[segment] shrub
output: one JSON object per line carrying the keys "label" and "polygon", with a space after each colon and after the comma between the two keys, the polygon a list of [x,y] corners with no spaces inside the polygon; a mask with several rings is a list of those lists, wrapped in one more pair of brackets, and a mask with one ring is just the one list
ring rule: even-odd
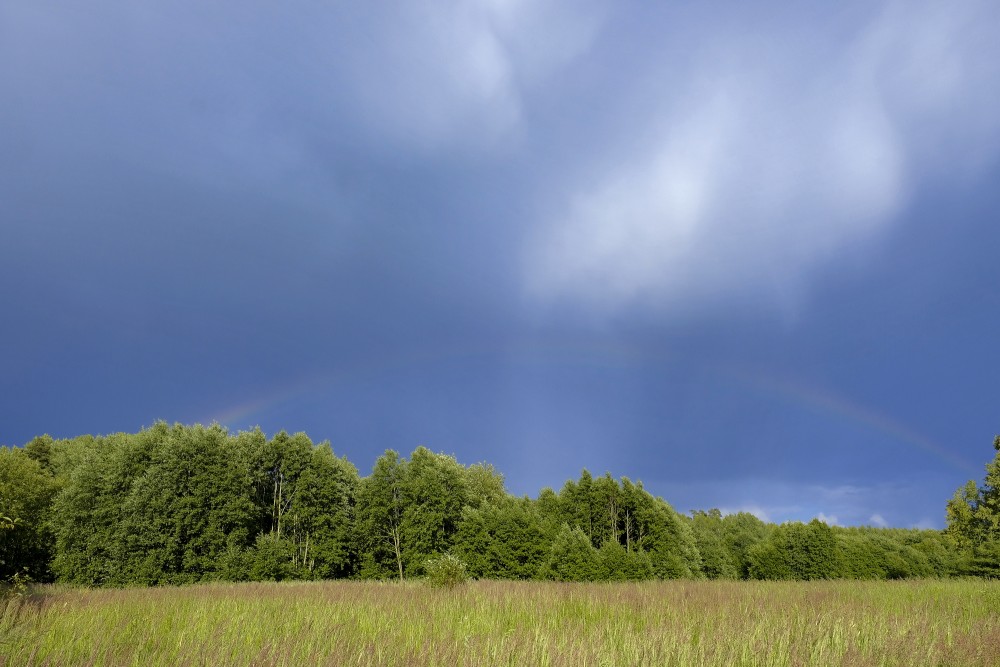
{"label": "shrub", "polygon": [[29,593],[30,587],[33,581],[31,577],[26,570],[14,574],[6,580],[0,582],[0,600],[11,598],[23,598]]}
{"label": "shrub", "polygon": [[459,558],[449,553],[446,553],[440,556],[429,559],[425,562],[425,570],[427,574],[427,580],[430,585],[437,588],[446,588],[451,589],[466,582],[468,578],[466,564]]}

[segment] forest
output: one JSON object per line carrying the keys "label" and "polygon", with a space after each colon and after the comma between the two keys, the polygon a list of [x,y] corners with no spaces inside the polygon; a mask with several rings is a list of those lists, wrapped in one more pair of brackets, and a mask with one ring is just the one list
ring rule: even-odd
{"label": "forest", "polygon": [[748,513],[723,515],[717,510],[682,513],[629,478],[595,477],[586,470],[557,491],[546,487],[534,498],[513,496],[506,491],[503,476],[488,463],[461,464],[454,457],[419,447],[406,458],[391,449],[376,460],[368,477],[324,442],[315,445],[305,433],[266,435],[259,429],[230,433],[225,427],[158,423],[137,433],[57,439],[41,435],[22,447],[0,448],[0,579],[115,587],[223,581],[267,581],[337,579],[407,579],[425,576],[428,560],[447,553],[463,561],[470,576],[482,579],[577,581],[614,581],[664,579],[869,580],[1000,575],[1000,435],[993,442],[996,453],[981,487],[971,480],[946,503],[946,530],[830,526],[822,522],[769,524]]}

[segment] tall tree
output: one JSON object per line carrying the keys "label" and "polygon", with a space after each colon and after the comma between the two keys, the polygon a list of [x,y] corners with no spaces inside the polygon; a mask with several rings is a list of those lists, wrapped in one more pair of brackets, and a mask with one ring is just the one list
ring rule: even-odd
{"label": "tall tree", "polygon": [[620,522],[621,490],[617,481],[613,479],[609,473],[605,473],[605,475],[594,480],[592,488],[592,500],[591,504],[592,516],[591,520],[592,530],[592,541],[595,547],[599,547],[608,541],[619,543]]}
{"label": "tall tree", "polygon": [[255,476],[255,490],[258,505],[262,511],[262,521],[261,530],[280,540],[285,531],[288,514],[296,497],[299,479],[308,466],[312,457],[313,443],[305,433],[290,435],[284,430],[262,445],[255,438],[255,459],[251,463]]}
{"label": "tall tree", "polygon": [[777,526],[767,540],[750,549],[750,577],[756,579],[801,579],[808,580],[833,578],[838,571],[837,542],[830,527],[814,518],[809,524],[790,522]]}
{"label": "tall tree", "polygon": [[122,542],[126,550],[126,582],[186,583],[219,577],[220,560],[230,546],[246,543],[250,538],[253,525],[254,509],[250,499],[249,479],[235,463],[234,442],[225,429],[217,425],[211,427],[174,425],[157,441],[146,470],[135,480],[123,506],[124,514],[120,527],[124,534]]}
{"label": "tall tree", "polygon": [[752,514],[745,512],[740,512],[722,517],[723,538],[736,569],[737,577],[743,579],[749,578],[749,552],[753,547],[766,539],[770,531],[768,524]]}
{"label": "tall tree", "polygon": [[0,448],[0,581],[16,574],[27,574],[35,580],[44,581],[51,579],[50,564],[54,543],[48,524],[51,501],[60,486],[36,457],[19,449]]}
{"label": "tall tree", "polygon": [[388,450],[375,461],[372,474],[360,481],[357,497],[357,541],[361,548],[361,575],[369,577],[381,577],[395,570],[401,582],[404,577],[403,538],[403,518],[406,502],[405,494],[407,462],[393,450]]}
{"label": "tall tree", "polygon": [[699,511],[693,512],[691,525],[702,560],[702,571],[709,579],[733,579],[738,578],[739,574],[736,561],[725,540],[725,529],[720,510],[714,508],[708,512]]}
{"label": "tall tree", "polygon": [[36,461],[40,466],[43,471],[49,474],[53,474],[52,451],[54,442],[50,435],[45,434],[34,438],[26,444],[23,451],[30,458]]}
{"label": "tall tree", "polygon": [[240,459],[231,439],[222,427],[169,425],[161,422],[135,435],[119,434],[98,440],[97,446],[72,469],[66,489],[56,499],[52,522],[56,535],[57,554],[53,566],[64,580],[90,584],[183,583],[219,577],[221,559],[229,549],[242,546],[250,539],[253,520],[247,474],[236,464]]}
{"label": "tall tree", "polygon": [[1000,577],[1000,435],[996,435],[993,442],[996,453],[992,461],[986,464],[986,474],[983,484],[977,488],[975,482],[971,480],[957,491],[946,507],[948,525],[946,530],[962,552],[960,568],[966,575]]}
{"label": "tall tree", "polygon": [[648,554],[641,550],[627,551],[618,541],[607,539],[598,550],[599,570],[599,579],[610,581],[636,581],[654,578],[653,568]]}
{"label": "tall tree", "polygon": [[543,578],[558,581],[595,581],[601,577],[601,565],[597,550],[592,545],[590,539],[579,526],[571,527],[567,524],[563,524],[552,543],[548,558],[541,568],[539,574]]}
{"label": "tall tree", "polygon": [[977,488],[975,481],[971,480],[963,487],[956,491],[955,495],[947,504],[947,531],[961,547],[973,548],[994,542],[1000,541],[1000,434],[994,437],[993,446],[996,452],[993,460],[986,464],[986,474],[983,485]]}
{"label": "tall tree", "polygon": [[123,570],[131,558],[123,543],[124,506],[134,483],[147,469],[157,442],[168,436],[169,427],[161,422],[135,435],[121,433],[82,441],[79,449],[71,446],[56,451],[63,464],[56,467],[67,477],[66,487],[54,500],[51,523],[56,541],[56,552],[52,567],[59,579],[73,583],[95,585],[132,583]]}
{"label": "tall tree", "polygon": [[559,513],[563,521],[572,528],[576,527],[581,529],[593,543],[593,479],[591,473],[585,469],[581,473],[579,481],[567,480],[558,495],[560,508]]}
{"label": "tall tree", "polygon": [[345,458],[336,458],[328,442],[313,449],[310,461],[299,477],[297,490],[291,506],[296,563],[313,575],[323,578],[350,576],[354,568],[355,553],[353,537],[355,502],[359,481],[357,469]]}
{"label": "tall tree", "polygon": [[405,567],[414,574],[422,574],[424,564],[430,557],[444,552],[451,548],[461,520],[463,507],[468,503],[468,488],[465,469],[451,456],[435,453],[424,447],[418,447],[410,456],[404,477],[404,504],[402,530],[404,542],[403,555]]}
{"label": "tall tree", "polygon": [[515,579],[532,579],[548,555],[550,542],[537,507],[527,498],[518,499],[507,496],[495,502],[486,503],[477,508],[467,506],[464,511],[463,518],[455,538],[454,552],[466,562],[470,575],[480,578]]}
{"label": "tall tree", "polygon": [[661,498],[655,498],[644,489],[641,483],[633,484],[624,478],[621,502],[621,511],[627,550],[639,550],[648,553],[656,577],[667,579],[698,576],[701,570],[701,558],[692,529],[688,523],[678,515],[670,505]]}
{"label": "tall tree", "polygon": [[[427,558],[451,549],[462,518],[463,508],[470,503],[469,482],[466,470],[451,456],[434,453],[424,447],[417,447],[407,461],[391,450],[377,460],[371,476],[361,480],[357,501],[358,533],[362,546],[362,576],[384,577],[391,562],[400,579],[408,574],[420,575]],[[475,488],[488,497],[497,483],[486,480],[488,469],[478,468],[473,473]],[[475,502],[482,503],[481,495]]]}
{"label": "tall tree", "polygon": [[504,484],[504,476],[498,472],[492,464],[486,463],[477,463],[467,467],[464,472],[467,500],[467,504],[475,509],[487,503],[498,504],[508,497]]}

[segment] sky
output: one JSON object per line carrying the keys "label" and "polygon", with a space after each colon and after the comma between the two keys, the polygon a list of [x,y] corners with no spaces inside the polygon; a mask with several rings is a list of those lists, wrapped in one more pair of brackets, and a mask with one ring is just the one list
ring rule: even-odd
{"label": "sky", "polygon": [[389,447],[406,454],[418,446],[497,466],[512,493],[531,495],[588,471],[630,477],[683,512],[715,507],[775,521],[820,519],[843,525],[944,527],[946,500],[969,479],[982,480],[1000,422],[1000,5],[994,2],[652,3],[612,0],[455,0],[432,3],[107,0],[100,3],[0,0],[0,444],[19,445],[44,432],[56,437],[136,431],[160,420],[308,433],[369,473],[374,459]]}

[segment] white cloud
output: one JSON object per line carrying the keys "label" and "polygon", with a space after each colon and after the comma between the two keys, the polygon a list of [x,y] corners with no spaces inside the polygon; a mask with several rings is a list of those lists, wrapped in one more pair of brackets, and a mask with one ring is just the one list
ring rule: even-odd
{"label": "white cloud", "polygon": [[[526,281],[528,292],[542,301],[568,299],[591,304],[604,313],[632,303],[668,307],[746,295],[794,303],[807,288],[810,274],[830,260],[881,237],[924,179],[949,175],[996,155],[1000,128],[1000,57],[988,38],[997,18],[996,7],[971,1],[945,8],[929,3],[889,4],[866,25],[857,26],[848,44],[825,32],[823,23],[779,22],[763,40],[728,36],[726,43],[686,66],[666,59],[657,65],[677,78],[666,99],[656,92],[643,126],[618,128],[624,142],[636,135],[652,137],[624,159],[610,156],[595,183],[571,187],[562,214],[548,221],[528,243]],[[718,39],[708,27],[703,41]]]}
{"label": "white cloud", "polygon": [[600,0],[480,0],[494,32],[500,37],[514,62],[520,79],[529,84],[538,82],[574,60],[587,50],[598,33],[606,13]]}
{"label": "white cloud", "polygon": [[[911,484],[882,483],[867,486],[851,485],[828,485],[813,483],[757,479],[746,479],[711,482],[683,483],[675,481],[643,479],[648,490],[667,499],[676,508],[683,511],[718,507],[723,515],[748,512],[767,522],[781,523],[791,521],[809,522],[813,517],[833,525],[855,526],[864,525],[904,525],[898,521],[909,521],[928,516],[940,503],[933,499],[937,495],[926,492],[932,482],[925,479],[911,480]],[[939,528],[941,523],[926,518],[920,527]],[[892,524],[885,520],[885,512],[890,512],[898,523]]]}
{"label": "white cloud", "polygon": [[358,45],[353,61],[331,63],[336,77],[337,69],[346,74],[346,103],[355,108],[361,121],[393,141],[435,148],[448,143],[458,136],[467,137],[472,126],[482,134],[501,134],[517,123],[521,113],[521,104],[509,54],[491,25],[488,14],[471,3],[459,6],[406,4],[389,13],[376,11],[366,17],[365,26],[375,34],[370,46]]}
{"label": "white cloud", "polygon": [[[223,153],[222,163],[207,164],[205,170],[227,171],[254,162],[280,162],[289,169],[310,168],[303,156],[344,135],[365,142],[369,149],[394,154],[411,151],[420,155],[493,149],[516,136],[523,121],[525,92],[543,84],[587,50],[601,26],[602,14],[598,1],[453,0],[436,3],[318,3],[295,8],[263,6],[252,12],[234,13],[223,3],[181,2],[152,5],[112,3],[90,12],[26,4],[0,10],[17,33],[0,45],[3,62],[19,62],[14,73],[35,101],[61,110],[68,95],[76,109],[109,123],[107,134],[117,138],[132,121],[136,126],[130,139],[149,160],[149,143],[162,134],[166,156],[194,142],[205,154]],[[104,106],[124,92],[126,101],[109,109]],[[34,86],[36,80],[52,80],[53,86]],[[190,164],[190,154],[177,161]],[[0,77],[11,76],[0,66]]]}
{"label": "white cloud", "polygon": [[408,146],[435,151],[497,146],[500,141],[510,139],[522,122],[524,88],[539,84],[586,50],[600,25],[600,13],[585,4],[558,0],[531,3],[514,0],[481,0],[470,2],[423,3],[393,6],[390,11],[375,9],[363,17],[365,28],[373,34],[368,47],[360,46],[347,62],[338,57],[329,62],[336,83],[346,83],[347,96],[336,102],[353,106],[359,117],[382,140],[390,139],[395,146]]}

